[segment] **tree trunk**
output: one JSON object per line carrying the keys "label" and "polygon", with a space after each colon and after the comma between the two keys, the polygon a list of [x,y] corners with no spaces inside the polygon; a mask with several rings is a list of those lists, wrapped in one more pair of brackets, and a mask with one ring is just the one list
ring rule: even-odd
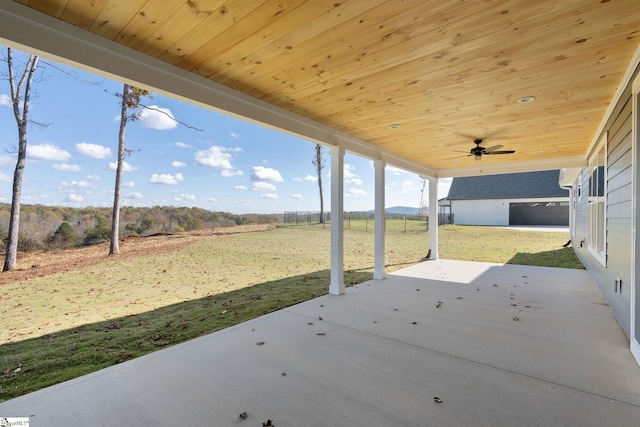
{"label": "tree trunk", "polygon": [[111,241],[109,255],[117,255],[119,252],[119,224],[120,202],[120,193],[122,178],[122,171],[124,163],[125,153],[125,138],[126,126],[128,118],[127,111],[128,106],[127,101],[130,89],[130,85],[124,84],[122,98],[119,136],[118,147],[118,153],[116,173],[114,195],[112,218]]}
{"label": "tree trunk", "polygon": [[[17,252],[19,233],[19,229],[21,202],[22,179],[25,166],[26,152],[26,127],[19,126],[19,150],[17,163],[14,173],[12,199],[6,251],[3,271],[8,271],[16,268],[17,258]],[[21,148],[25,145],[25,149]]]}
{"label": "tree trunk", "polygon": [[[14,77],[11,49],[7,48],[7,58],[14,116],[17,124],[19,137],[18,146],[18,157],[14,174],[12,198],[10,218],[3,271],[8,271],[15,268],[17,261],[21,199],[22,183],[23,174],[25,166],[27,146],[27,129],[30,97],[32,84],[39,58],[33,55],[29,57],[23,74],[16,86],[15,75]],[[22,112],[20,112],[20,107],[21,99],[20,94],[24,86],[24,97],[22,100]]]}
{"label": "tree trunk", "polygon": [[321,175],[318,175],[318,182],[320,197],[320,218],[319,222],[320,224],[324,224],[325,223],[324,216],[324,208],[323,195],[322,182]]}

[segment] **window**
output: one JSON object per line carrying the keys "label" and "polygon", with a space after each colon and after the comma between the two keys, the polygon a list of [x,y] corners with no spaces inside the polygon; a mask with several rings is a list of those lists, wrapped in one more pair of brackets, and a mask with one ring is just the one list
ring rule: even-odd
{"label": "window", "polygon": [[605,212],[606,178],[606,133],[598,144],[595,153],[589,158],[589,184],[588,195],[589,199],[588,218],[589,222],[588,243],[588,247],[592,254],[604,264],[606,264],[606,223]]}

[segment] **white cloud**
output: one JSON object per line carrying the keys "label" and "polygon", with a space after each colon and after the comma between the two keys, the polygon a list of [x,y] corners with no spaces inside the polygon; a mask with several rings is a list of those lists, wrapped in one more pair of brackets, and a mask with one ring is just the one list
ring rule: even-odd
{"label": "white cloud", "polygon": [[69,182],[62,182],[62,186],[65,187],[72,187],[89,189],[90,188],[96,188],[99,186],[98,185],[90,183],[86,181],[74,181],[76,180]]}
{"label": "white cloud", "polygon": [[282,182],[284,181],[279,171],[274,169],[261,166],[253,166],[251,174],[251,180],[260,181],[267,181]]}
{"label": "white cloud", "polygon": [[181,167],[185,167],[187,166],[185,162],[177,161],[173,161],[171,164],[172,167],[180,168]]}
{"label": "white cloud", "polygon": [[267,199],[279,199],[279,196],[275,194],[268,193],[260,196],[260,198]]}
{"label": "white cloud", "polygon": [[295,181],[302,182],[317,182],[318,178],[311,175],[310,176],[309,174],[302,178],[296,178],[292,179]]}
{"label": "white cloud", "polygon": [[210,201],[214,203],[218,201],[217,200],[216,198],[208,198],[208,201]]}
{"label": "white cloud", "polygon": [[365,196],[368,194],[364,191],[359,189],[351,188],[348,192],[348,194],[354,197],[360,197]]}
{"label": "white cloud", "polygon": [[77,172],[82,170],[81,166],[77,165],[63,163],[61,164],[57,163],[53,165],[53,169],[57,171],[66,171]]}
{"label": "white cloud", "polygon": [[355,171],[355,166],[350,164],[345,164],[344,167],[344,179],[346,183],[357,185],[361,185],[362,181],[357,174],[356,174],[352,171]]}
{"label": "white cloud", "polygon": [[182,142],[177,142],[174,144],[176,147],[183,148],[191,148],[192,146],[190,144]]}
{"label": "white cloud", "polygon": [[195,154],[195,159],[197,164],[222,169],[234,169],[229,161],[233,158],[231,152],[239,150],[237,149],[233,149],[217,146],[212,146],[208,149],[199,151]]}
{"label": "white cloud", "polygon": [[84,200],[82,196],[74,194],[70,194],[63,200],[66,202],[79,203],[83,201]]}
{"label": "white cloud", "polygon": [[[352,171],[355,171],[355,166],[350,164],[344,164],[343,175],[345,182],[349,183],[353,183],[357,185],[361,185],[361,181],[358,175]],[[329,179],[331,176],[331,170],[329,170],[326,175]]]}
{"label": "white cloud", "polygon": [[123,187],[127,187],[131,188],[135,186],[135,183],[132,181],[128,181],[130,182],[124,182],[121,184]]}
{"label": "white cloud", "polygon": [[103,179],[99,176],[97,175],[87,175],[87,179],[98,180],[96,181],[100,181]]}
{"label": "white cloud", "polygon": [[[139,168],[131,166],[130,164],[125,161],[123,161],[123,171],[127,172],[136,170]],[[116,170],[117,168],[117,163],[115,162],[109,162],[108,167],[108,169],[112,170]]]}
{"label": "white cloud", "polygon": [[0,155],[0,166],[4,166],[13,164],[14,166],[16,162],[16,160],[14,157],[7,155]]}
{"label": "white cloud", "polygon": [[192,201],[196,199],[196,196],[191,194],[186,194],[182,193],[174,197],[174,200],[177,201]]}
{"label": "white cloud", "polygon": [[295,199],[303,199],[303,196],[300,194],[292,194],[292,196],[291,197]]}
{"label": "white cloud", "polygon": [[0,173],[0,182],[11,182],[13,181],[13,177],[11,175],[5,174],[1,172]]}
{"label": "white cloud", "polygon": [[413,181],[411,180],[403,180],[401,184],[401,188],[402,188],[401,192],[402,194],[413,193],[420,191],[421,191],[421,187]]}
{"label": "white cloud", "polygon": [[68,160],[71,156],[71,154],[64,150],[54,145],[50,144],[42,144],[38,145],[27,145],[27,155],[30,159],[41,160],[49,160],[64,161]]}
{"label": "white cloud", "polygon": [[11,97],[5,94],[0,94],[0,105],[9,107],[12,106]]}
{"label": "white cloud", "polygon": [[248,187],[240,185],[236,186],[235,185],[234,189],[239,190],[248,190]]}
{"label": "white cloud", "polygon": [[410,173],[406,171],[392,166],[387,166],[386,169],[386,171],[393,175],[397,176],[400,175],[406,174]]}
{"label": "white cloud", "polygon": [[133,192],[126,196],[126,198],[133,199],[139,199],[144,198],[144,195],[138,192]]}
{"label": "white cloud", "polygon": [[139,120],[143,127],[159,130],[166,130],[176,128],[177,124],[169,108],[162,108],[156,105],[152,105],[147,108],[143,108],[140,112]]}
{"label": "white cloud", "polygon": [[230,134],[230,138],[233,140],[237,140],[240,139],[240,135],[239,134],[235,132],[231,132]]}
{"label": "white cloud", "polygon": [[150,179],[150,183],[159,184],[176,185],[180,181],[184,180],[183,175],[179,173],[174,175],[168,174],[153,174]]}
{"label": "white cloud", "polygon": [[254,190],[263,191],[276,191],[276,187],[274,184],[263,182],[257,182],[253,184],[253,188]]}
{"label": "white cloud", "polygon": [[226,169],[221,172],[222,177],[228,178],[226,177],[242,176],[244,175],[242,171],[238,170],[230,170]]}
{"label": "white cloud", "polygon": [[101,145],[88,143],[78,143],[75,147],[76,153],[89,157],[100,159],[111,157],[111,148],[107,147]]}

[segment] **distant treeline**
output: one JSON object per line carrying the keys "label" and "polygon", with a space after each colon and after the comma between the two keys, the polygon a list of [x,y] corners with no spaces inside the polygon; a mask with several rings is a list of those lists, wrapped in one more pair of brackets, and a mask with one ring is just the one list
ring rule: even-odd
{"label": "distant treeline", "polygon": [[[112,208],[91,207],[79,208],[22,204],[20,218],[19,251],[59,249],[96,244],[109,241],[110,237]],[[155,206],[150,208],[136,207],[122,207],[120,215],[120,237],[147,236],[160,233],[169,233],[238,225],[282,223],[282,215],[268,215],[256,214],[236,215],[224,212],[214,212],[200,208]],[[10,213],[10,204],[0,204],[0,248],[3,252],[7,236]]]}

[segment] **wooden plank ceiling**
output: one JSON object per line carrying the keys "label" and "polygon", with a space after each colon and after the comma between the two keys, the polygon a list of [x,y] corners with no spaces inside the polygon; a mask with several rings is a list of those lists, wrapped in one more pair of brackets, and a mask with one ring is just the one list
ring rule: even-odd
{"label": "wooden plank ceiling", "polygon": [[[485,165],[529,161],[543,162],[548,159],[585,155],[640,41],[640,0],[330,0],[19,0],[24,5],[171,64],[349,134],[434,170],[468,167],[475,159],[466,156],[474,138],[485,138],[484,146],[503,145],[505,150],[516,150],[514,154],[482,157]],[[518,103],[520,97],[535,96],[534,103]]]}

